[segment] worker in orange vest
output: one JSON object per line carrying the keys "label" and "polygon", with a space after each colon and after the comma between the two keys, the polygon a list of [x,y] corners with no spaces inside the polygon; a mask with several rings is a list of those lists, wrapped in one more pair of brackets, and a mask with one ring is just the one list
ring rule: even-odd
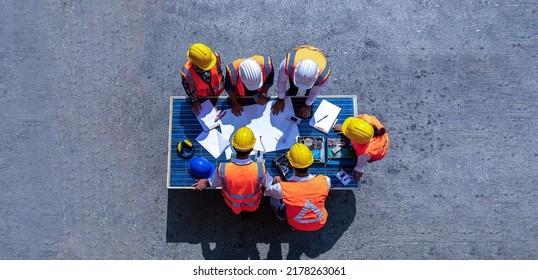
{"label": "worker in orange vest", "polygon": [[[327,63],[325,54],[318,48],[308,45],[304,45],[296,48],[293,52],[289,53],[285,59],[281,62],[278,74],[277,85],[278,98],[272,107],[272,113],[276,115],[284,110],[285,106],[284,100],[286,95],[293,96],[297,95],[298,89],[305,90],[308,97],[304,104],[300,110],[300,115],[303,119],[311,116],[311,106],[323,88],[328,84],[331,71]],[[290,89],[285,90],[286,84],[289,80]]]}
{"label": "worker in orange vest", "polygon": [[202,190],[208,187],[222,187],[222,194],[226,203],[235,214],[239,214],[243,218],[247,218],[257,209],[261,201],[263,192],[262,187],[271,184],[273,179],[266,171],[265,164],[253,162],[250,158],[250,154],[255,144],[256,140],[251,129],[247,127],[241,127],[235,133],[232,138],[232,145],[236,153],[236,157],[231,160],[231,162],[219,164],[216,171],[209,179],[199,179],[191,186],[196,190]]}
{"label": "worker in orange vest", "polygon": [[274,78],[274,72],[271,57],[268,56],[255,55],[246,59],[238,59],[226,66],[226,75],[224,85],[232,104],[232,111],[234,115],[239,116],[243,110],[237,99],[237,96],[243,97],[246,96],[253,96],[258,104],[266,104],[268,100],[267,97],[267,92],[273,84]]}
{"label": "worker in orange vest", "polygon": [[332,128],[339,133],[342,133],[351,140],[357,156],[357,163],[353,170],[354,178],[358,182],[366,168],[367,163],[368,163],[380,160],[386,155],[389,145],[389,140],[388,133],[383,125],[375,116],[371,116],[367,114],[363,114],[356,117],[350,117],[346,119],[342,125],[338,124]]}
{"label": "worker in orange vest", "polygon": [[274,178],[279,182],[267,186],[264,195],[270,197],[270,203],[278,219],[282,220],[287,219],[287,221],[295,230],[306,231],[315,231],[321,229],[326,222],[328,215],[325,205],[325,201],[331,186],[330,178],[321,174],[315,176],[307,172],[314,160],[312,153],[308,147],[301,143],[297,143],[292,146],[287,155],[290,164],[294,170],[294,175],[286,182],[282,181],[279,176]]}
{"label": "worker in orange vest", "polygon": [[201,43],[196,43],[191,45],[187,53],[188,60],[184,66],[181,73],[182,79],[182,84],[187,95],[192,102],[194,115],[198,115],[201,108],[201,104],[197,97],[201,97],[220,96],[224,88],[223,87],[224,81],[222,73],[220,56],[218,53],[214,53],[209,47]]}

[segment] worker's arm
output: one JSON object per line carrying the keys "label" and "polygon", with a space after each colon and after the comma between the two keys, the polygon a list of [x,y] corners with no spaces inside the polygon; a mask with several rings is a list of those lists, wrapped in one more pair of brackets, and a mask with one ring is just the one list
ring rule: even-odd
{"label": "worker's arm", "polygon": [[281,63],[279,68],[277,80],[277,94],[279,99],[284,99],[286,96],[286,86],[289,79],[289,77],[285,72],[285,65],[286,59],[284,59]]}
{"label": "worker's arm", "polygon": [[358,182],[362,176],[362,173],[366,170],[366,166],[368,162],[368,161],[371,157],[367,155],[363,154],[364,155],[359,155],[357,158],[357,163],[353,170],[353,174],[356,181]]}
{"label": "worker's arm", "polygon": [[[238,101],[236,95],[236,87],[232,84],[231,79],[231,78],[228,71],[226,71],[226,75],[224,85],[224,87],[230,99],[232,106],[232,113],[237,116],[241,115],[241,113],[243,110],[242,106]],[[243,85],[239,85],[237,86],[241,86]]]}
{"label": "worker's arm", "polygon": [[272,62],[271,65],[271,70],[267,77],[267,78],[265,82],[262,86],[260,93],[258,93],[257,98],[257,104],[263,105],[267,103],[268,101],[268,95],[267,93],[272,85],[273,85],[274,77],[274,70],[272,67]]}
{"label": "worker's arm", "polygon": [[272,113],[276,115],[284,111],[285,105],[286,89],[286,85],[289,78],[287,74],[285,72],[285,63],[286,59],[285,59],[281,62],[278,74],[277,83],[277,96],[278,98],[274,103],[271,109],[272,109]]}
{"label": "worker's arm", "polygon": [[282,193],[280,183],[276,183],[267,185],[264,194],[264,196],[268,196],[272,197],[276,199],[282,199]]}
{"label": "worker's arm", "polygon": [[196,180],[196,182],[192,185],[190,186],[192,187],[196,190],[203,190],[207,188],[209,188],[213,189],[222,186],[222,182],[218,176],[218,172],[215,170],[210,178],[206,179],[202,179]]}
{"label": "worker's arm", "polygon": [[307,99],[304,103],[308,106],[312,106],[313,103],[316,99],[319,94],[323,89],[329,82],[330,81],[330,77],[321,85],[317,86],[313,86],[311,89]]}
{"label": "worker's arm", "polygon": [[261,184],[266,188],[272,184],[273,177],[267,172],[266,172],[262,180]]}
{"label": "worker's arm", "polygon": [[265,83],[262,86],[262,91],[263,93],[267,93],[268,91],[272,86],[274,82],[274,69],[271,60],[271,70],[267,76]]}
{"label": "worker's arm", "polygon": [[318,95],[326,84],[327,84],[330,78],[326,78],[328,79],[321,85],[317,86],[313,86],[310,90],[307,100],[306,100],[304,105],[300,108],[300,116],[303,118],[307,118],[311,116],[311,107],[313,103],[316,99]]}
{"label": "worker's arm", "polygon": [[222,186],[222,182],[218,175],[218,171],[216,170],[215,170],[212,175],[208,180],[211,188],[223,187]]}
{"label": "worker's arm", "polygon": [[196,96],[195,93],[192,92],[188,83],[188,82],[182,74],[182,84],[186,94],[191,101],[193,106],[193,111],[195,115],[198,115],[200,111],[201,107],[201,105]]}

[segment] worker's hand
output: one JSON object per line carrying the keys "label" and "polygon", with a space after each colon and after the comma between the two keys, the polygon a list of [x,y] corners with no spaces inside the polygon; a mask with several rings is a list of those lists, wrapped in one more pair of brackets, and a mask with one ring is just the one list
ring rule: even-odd
{"label": "worker's hand", "polygon": [[339,134],[342,134],[342,125],[340,124],[336,124],[331,128]]}
{"label": "worker's hand", "polygon": [[266,104],[268,102],[268,98],[263,94],[261,92],[258,96],[257,104],[262,105]]}
{"label": "worker's hand", "polygon": [[198,100],[193,102],[193,109],[192,109],[194,114],[197,116],[200,114],[201,106],[200,102]]}
{"label": "worker's hand", "polygon": [[276,182],[277,183],[278,183],[282,182],[282,178],[279,176],[275,176],[274,178]]}
{"label": "worker's hand", "polygon": [[194,190],[200,191],[205,189],[205,188],[209,186],[209,182],[208,179],[198,179],[200,180],[196,180],[196,182],[192,185],[190,186],[194,188]]}
{"label": "worker's hand", "polygon": [[307,118],[311,116],[311,107],[306,105],[303,105],[300,110],[300,115],[302,119]]}
{"label": "worker's hand", "polygon": [[243,111],[243,106],[237,102],[233,103],[232,104],[232,113],[237,116],[240,116]]}
{"label": "worker's hand", "polygon": [[285,107],[285,103],[284,99],[277,99],[277,101],[273,104],[271,110],[272,108],[272,112],[274,115],[278,115],[281,111],[282,113]]}
{"label": "worker's hand", "polygon": [[353,170],[353,172],[354,178],[357,183],[359,182],[362,176],[362,172],[359,172],[355,170]]}

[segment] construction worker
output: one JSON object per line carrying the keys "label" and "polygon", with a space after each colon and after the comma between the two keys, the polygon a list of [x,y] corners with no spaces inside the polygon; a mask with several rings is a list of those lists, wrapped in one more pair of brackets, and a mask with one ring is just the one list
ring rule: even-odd
{"label": "construction worker", "polygon": [[273,84],[274,78],[274,72],[271,57],[269,56],[255,55],[246,59],[238,59],[226,66],[226,74],[224,87],[227,92],[232,104],[232,111],[234,115],[239,116],[243,110],[241,105],[237,100],[237,96],[254,96],[258,104],[266,104],[268,100],[267,97],[267,93],[269,89]]}
{"label": "construction worker", "polygon": [[286,182],[282,181],[279,177],[275,177],[277,183],[267,186],[264,195],[270,197],[270,203],[278,219],[282,220],[287,219],[287,221],[295,230],[306,231],[316,231],[323,227],[327,220],[328,214],[325,208],[325,201],[331,186],[330,178],[324,175],[312,175],[307,171],[313,162],[313,155],[309,148],[305,145],[300,143],[295,143],[287,153],[287,157],[294,170],[294,175]]}
{"label": "construction worker", "polygon": [[[284,110],[285,104],[284,100],[286,95],[293,96],[297,95],[298,89],[306,90],[307,100],[300,110],[300,116],[307,119],[311,114],[311,106],[323,88],[328,84],[331,71],[327,63],[325,54],[319,49],[315,47],[307,45],[303,45],[296,48],[293,52],[289,53],[286,58],[282,61],[278,72],[277,85],[278,98],[272,107],[272,113],[276,115]],[[289,80],[290,89],[285,90],[286,84]]]}
{"label": "construction worker", "polygon": [[248,218],[258,207],[261,201],[263,192],[262,186],[266,186],[272,182],[272,178],[266,171],[265,164],[253,162],[250,158],[250,154],[255,144],[256,140],[251,129],[247,127],[240,127],[232,137],[232,146],[236,153],[236,157],[231,160],[231,162],[219,164],[216,171],[209,179],[199,179],[191,186],[196,190],[202,190],[208,187],[216,188],[222,186],[222,194],[226,203],[235,214],[240,214],[242,218]]}
{"label": "construction worker", "polygon": [[389,145],[388,133],[385,128],[375,116],[371,116],[367,114],[363,114],[356,117],[350,117],[346,119],[342,125],[338,124],[333,127],[334,130],[341,134],[342,133],[351,140],[353,146],[356,152],[357,158],[357,163],[353,171],[354,178],[358,182],[366,168],[367,163],[377,161],[381,159],[386,155]]}
{"label": "construction worker", "polygon": [[220,56],[218,53],[214,53],[209,47],[201,43],[193,43],[188,50],[187,55],[188,60],[184,66],[181,73],[182,79],[182,84],[187,95],[192,102],[194,115],[199,115],[201,104],[197,97],[220,96],[223,90],[223,85],[224,81],[222,73]]}

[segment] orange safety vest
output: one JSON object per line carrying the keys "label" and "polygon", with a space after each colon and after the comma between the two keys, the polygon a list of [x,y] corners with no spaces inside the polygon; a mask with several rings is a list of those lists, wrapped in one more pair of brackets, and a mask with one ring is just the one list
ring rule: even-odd
{"label": "orange safety vest", "polygon": [[262,180],[266,172],[265,165],[262,163],[258,163],[252,162],[246,165],[238,165],[230,161],[229,163],[219,164],[218,175],[222,183],[222,194],[226,203],[236,215],[243,211],[248,211],[252,212],[256,210],[261,202],[262,194]]}
{"label": "orange safety vest", "polygon": [[327,220],[328,214],[325,208],[325,201],[329,191],[327,180],[324,175],[318,175],[308,181],[298,182],[281,182],[280,184],[282,192],[283,201],[286,206],[286,214],[288,223],[295,229],[303,231],[316,231],[323,227]]}
{"label": "orange safety vest", "polygon": [[331,71],[327,64],[326,58],[322,51],[312,46],[306,45],[297,47],[293,52],[287,54],[286,61],[286,65],[285,72],[293,81],[295,69],[299,62],[305,59],[310,59],[316,62],[319,68],[319,74],[314,86],[320,86],[329,78]]}
{"label": "orange safety vest", "polygon": [[[241,96],[245,96],[245,92],[244,87],[241,83],[242,83],[241,79],[239,75],[239,64],[246,59],[238,59],[233,62],[227,65],[226,68],[232,84],[235,88],[238,95]],[[260,66],[262,70],[263,84],[265,83],[269,74],[272,70],[272,64],[270,56],[255,55],[249,58],[254,59]],[[257,91],[260,93],[264,90],[263,86]]]}
{"label": "orange safety vest", "polygon": [[[364,144],[360,144],[356,142],[352,141],[352,146],[354,147],[357,156],[364,154],[370,156],[369,162],[373,162],[382,159],[386,154],[388,150],[389,144],[388,132],[387,132],[381,136],[377,136],[373,137],[369,143]],[[384,127],[375,116],[371,116],[366,114],[363,114],[357,117],[365,120],[372,125],[377,127],[377,129],[382,129]]]}
{"label": "orange safety vest", "polygon": [[222,75],[218,73],[218,68],[220,68],[221,63],[220,58],[220,54],[216,53],[217,61],[214,67],[209,70],[211,74],[211,83],[210,85],[204,82],[196,72],[193,65],[191,61],[187,61],[182,70],[182,75],[187,81],[189,85],[191,91],[197,96],[219,96],[222,92],[224,88],[224,79]]}

